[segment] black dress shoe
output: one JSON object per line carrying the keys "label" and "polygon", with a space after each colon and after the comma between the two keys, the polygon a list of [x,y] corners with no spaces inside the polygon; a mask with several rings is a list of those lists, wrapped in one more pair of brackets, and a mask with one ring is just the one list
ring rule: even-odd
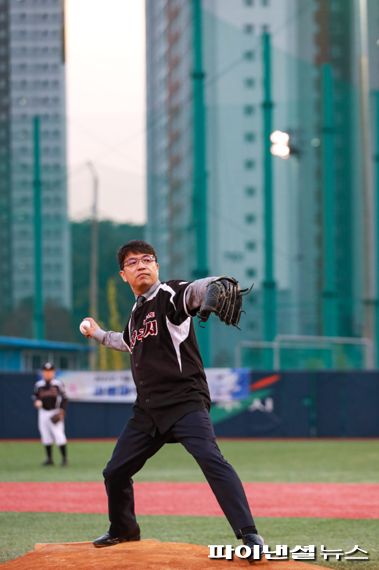
{"label": "black dress shoe", "polygon": [[136,541],[140,541],[140,533],[136,534],[129,537],[115,537],[111,536],[109,532],[106,532],[105,534],[99,537],[92,542],[95,547],[106,547],[115,545],[123,542]]}
{"label": "black dress shoe", "polygon": [[[248,563],[253,563],[261,559],[263,552],[264,540],[259,534],[249,533],[242,536],[243,543],[247,546],[249,546],[251,550],[251,555],[247,559]],[[254,555],[258,549],[259,557],[255,556]],[[254,546],[258,546],[260,548],[254,550]]]}

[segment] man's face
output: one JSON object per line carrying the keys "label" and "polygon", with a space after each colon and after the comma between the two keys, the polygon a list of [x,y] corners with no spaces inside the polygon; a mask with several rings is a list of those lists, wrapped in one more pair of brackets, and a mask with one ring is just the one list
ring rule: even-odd
{"label": "man's face", "polygon": [[129,283],[135,295],[141,295],[147,291],[158,279],[159,265],[156,261],[154,255],[138,252],[130,252],[125,258],[123,268],[120,272],[120,275],[123,281]]}
{"label": "man's face", "polygon": [[51,370],[43,370],[42,373],[43,377],[45,381],[49,382],[54,378],[55,370],[53,369],[49,369]]}

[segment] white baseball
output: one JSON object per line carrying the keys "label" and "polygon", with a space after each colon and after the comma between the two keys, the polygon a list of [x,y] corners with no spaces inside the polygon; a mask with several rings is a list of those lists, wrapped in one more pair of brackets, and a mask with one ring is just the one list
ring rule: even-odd
{"label": "white baseball", "polygon": [[81,333],[84,335],[88,332],[91,327],[91,324],[89,320],[83,320],[81,323],[79,328]]}

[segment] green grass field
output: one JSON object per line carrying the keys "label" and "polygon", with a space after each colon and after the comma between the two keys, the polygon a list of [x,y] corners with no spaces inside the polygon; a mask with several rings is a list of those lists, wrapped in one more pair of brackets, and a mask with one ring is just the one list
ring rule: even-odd
{"label": "green grass field", "polygon": [[[300,441],[226,441],[220,441],[220,446],[225,457],[233,464],[243,481],[310,482],[378,482],[379,464],[379,444],[378,440],[356,441],[318,440]],[[379,570],[379,550],[378,545],[379,525],[377,520],[367,520],[292,518],[257,518],[258,526],[267,543],[295,545],[325,544],[330,548],[350,549],[356,544],[370,553],[370,561],[325,563],[320,557],[317,563],[339,570]],[[113,448],[113,442],[69,442],[69,467],[60,469],[57,452],[56,457],[58,465],[52,468],[42,468],[43,448],[38,442],[24,443],[2,442],[0,446],[0,481],[101,481],[101,471]],[[33,548],[36,542],[59,542],[91,540],[106,530],[108,523],[106,515],[59,514],[45,513],[0,513],[0,562],[16,557]],[[225,544],[236,543],[226,521],[221,517],[144,516],[139,518],[144,538],[154,538],[164,541],[178,541],[205,544]],[[193,459],[178,445],[167,445],[153,458],[135,478],[136,481],[203,481],[203,477]]]}

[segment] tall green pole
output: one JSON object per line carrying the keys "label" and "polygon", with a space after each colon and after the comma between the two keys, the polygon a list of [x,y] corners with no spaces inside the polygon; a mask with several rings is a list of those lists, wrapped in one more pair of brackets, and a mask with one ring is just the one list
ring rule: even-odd
{"label": "tall green pole", "polygon": [[[92,209],[91,232],[91,245],[90,268],[90,314],[96,321],[98,318],[98,260],[99,256],[98,221],[98,207],[99,179],[97,171],[92,162],[87,162],[87,165],[91,173],[93,185],[93,200]],[[90,339],[90,344],[92,348],[89,357],[89,363],[91,370],[96,370],[98,359],[98,352],[96,349],[96,343],[95,339]]]}
{"label": "tall green pole", "polygon": [[[361,184],[360,193],[363,199],[363,250],[362,254],[364,266],[364,296],[363,300],[364,310],[363,335],[374,342],[375,318],[375,305],[377,301],[374,297],[376,288],[374,282],[375,248],[374,207],[373,162],[372,158],[373,154],[371,132],[370,91],[370,71],[369,60],[370,46],[368,23],[368,0],[358,0],[359,12],[359,28],[360,32],[359,41],[360,52],[359,63],[360,119],[359,125],[361,157]],[[371,361],[368,366],[374,366]]]}
{"label": "tall green pole", "polygon": [[323,207],[323,281],[322,304],[322,331],[324,336],[338,336],[338,320],[336,290],[336,270],[335,233],[336,224],[335,207],[336,182],[335,177],[335,133],[333,99],[333,81],[331,64],[327,63],[322,65],[322,142],[321,146],[322,162],[322,185]]}
{"label": "tall green pole", "polygon": [[263,112],[264,162],[264,261],[263,303],[264,325],[264,340],[269,341],[274,341],[276,334],[276,284],[274,274],[274,253],[273,204],[273,177],[272,160],[270,136],[272,132],[272,127],[273,105],[271,91],[271,38],[269,33],[264,32],[262,36],[263,72],[263,82],[264,98],[262,106]]}
{"label": "tall green pole", "polygon": [[[208,252],[207,229],[207,183],[206,160],[206,134],[204,92],[204,76],[202,57],[202,13],[201,0],[192,0],[193,40],[193,70],[192,74],[193,86],[193,193],[192,216],[192,225],[194,229],[195,263],[195,268],[193,272],[193,278],[198,279],[208,276]],[[199,327],[197,336],[203,360],[205,366],[210,366],[209,323],[203,328]]]}
{"label": "tall green pole", "polygon": [[42,230],[41,195],[41,189],[42,185],[41,180],[40,143],[40,119],[37,115],[33,120],[34,176],[33,175],[34,213],[34,303],[33,328],[34,338],[39,339],[44,339],[44,327],[43,298],[43,273]]}
{"label": "tall green pole", "polygon": [[375,247],[376,265],[375,269],[376,279],[376,293],[375,297],[376,301],[375,306],[375,367],[379,369],[379,288],[379,90],[374,92],[375,118],[376,122],[375,131],[376,134],[375,141],[375,205],[376,214],[375,219],[375,225],[374,225],[376,234],[375,238]]}

